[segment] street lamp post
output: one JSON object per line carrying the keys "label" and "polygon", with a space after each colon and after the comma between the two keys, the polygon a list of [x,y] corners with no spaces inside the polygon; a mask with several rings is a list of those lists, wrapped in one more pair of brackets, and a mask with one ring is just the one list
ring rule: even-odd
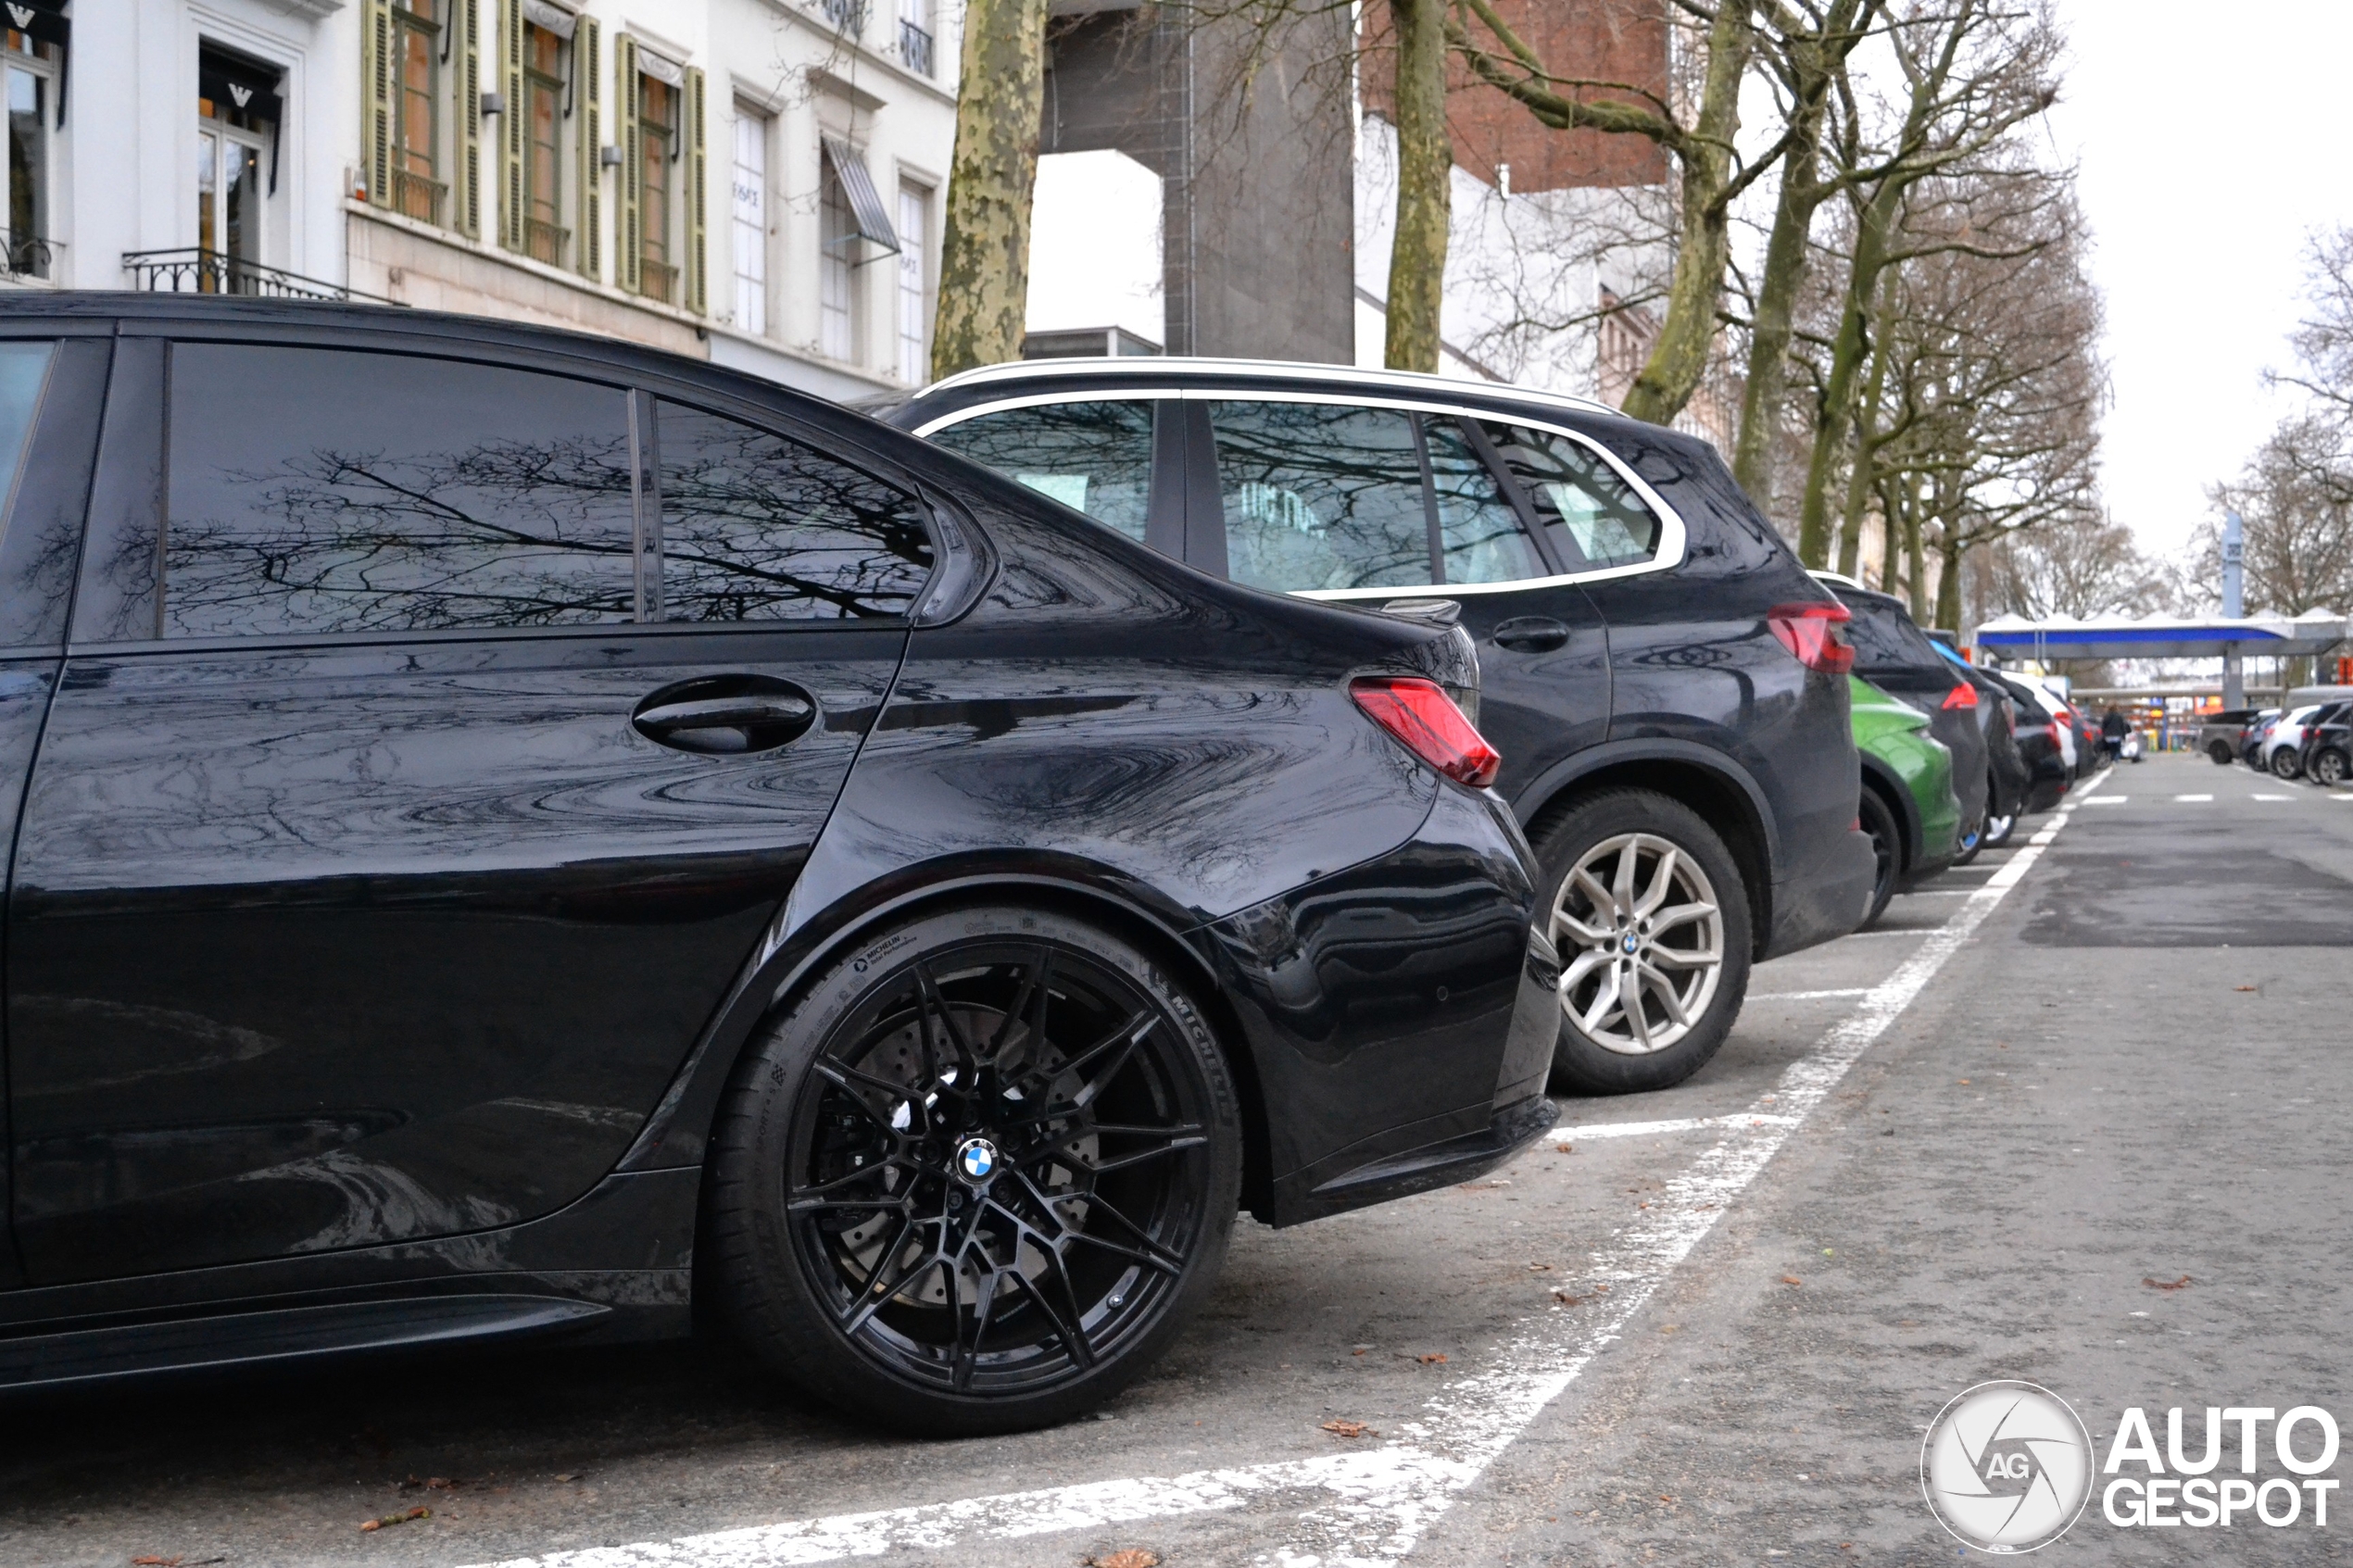
{"label": "street lamp post", "polygon": [[[2243,615],[2242,586],[2243,523],[2240,514],[2233,508],[2225,512],[2222,548],[2222,617],[2236,620]],[[2226,646],[2223,666],[2223,707],[2227,709],[2241,709],[2245,701],[2241,656],[2235,644]]]}

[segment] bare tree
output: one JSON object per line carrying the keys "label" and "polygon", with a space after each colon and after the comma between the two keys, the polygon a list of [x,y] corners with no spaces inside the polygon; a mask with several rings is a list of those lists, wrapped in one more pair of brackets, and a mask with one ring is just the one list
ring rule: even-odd
{"label": "bare tree", "polygon": [[1501,17],[1490,0],[1458,0],[1462,9],[1450,24],[1449,39],[1478,78],[1514,97],[1541,123],[1555,130],[1589,129],[1647,137],[1676,159],[1680,186],[1675,259],[1664,313],[1652,350],[1622,404],[1627,413],[1655,423],[1669,423],[1689,401],[1709,369],[1730,257],[1730,220],[1733,203],[1782,155],[1788,137],[1778,138],[1758,159],[1743,162],[1737,148],[1741,92],[1756,44],[1755,0],[1718,0],[1712,7],[1689,0],[1670,0],[1676,10],[1705,29],[1692,111],[1687,119],[1677,104],[1648,86],[1556,73]]}
{"label": "bare tree", "polygon": [[1869,324],[1886,269],[1902,266],[1911,254],[1896,232],[1908,189],[1921,181],[1970,165],[2056,99],[2051,79],[2059,44],[2043,4],[2007,7],[1996,0],[1950,0],[1941,6],[1916,8],[1890,27],[1887,36],[1904,90],[1888,108],[1890,124],[1876,132],[1867,106],[1858,104],[1846,117],[1833,152],[1855,206],[1854,233],[1837,326],[1832,336],[1800,509],[1799,553],[1810,565],[1831,560],[1832,496],[1873,354]]}
{"label": "bare tree", "polygon": [[1806,277],[1814,218],[1821,206],[1861,173],[1851,167],[1823,174],[1821,150],[1825,123],[1837,101],[1853,97],[1846,74],[1848,60],[1883,9],[1882,0],[1833,0],[1826,6],[1806,0],[1772,5],[1761,58],[1780,91],[1787,133],[1776,203],[1751,303],[1745,382],[1732,464],[1735,478],[1751,495],[1765,495],[1775,435],[1780,432],[1795,304]]}

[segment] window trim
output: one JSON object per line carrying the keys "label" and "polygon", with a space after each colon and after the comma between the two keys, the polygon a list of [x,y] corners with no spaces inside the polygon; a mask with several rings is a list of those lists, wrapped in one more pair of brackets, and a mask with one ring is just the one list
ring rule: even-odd
{"label": "window trim", "polygon": [[[917,426],[913,433],[925,439],[951,426],[983,415],[1054,403],[1103,401],[1109,398],[1191,402],[1279,402],[1390,408],[1471,420],[1504,420],[1577,442],[1601,458],[1661,520],[1660,546],[1649,559],[1625,566],[1594,568],[1491,583],[1432,583],[1426,590],[1388,587],[1281,591],[1295,596],[1322,601],[1387,600],[1404,596],[1458,596],[1604,583],[1674,570],[1684,562],[1690,533],[1679,512],[1619,457],[1590,434],[1547,420],[1466,405],[1400,396],[1351,396],[1341,387],[1312,392],[1186,384],[1175,386],[1141,386],[1088,392],[1067,389],[1007,397],[963,408]],[[1518,483],[1506,472],[1497,476],[1517,508]],[[1551,542],[1536,530],[1540,554],[1547,554]]]}
{"label": "window trim", "polygon": [[[318,335],[317,328],[160,319],[113,323],[30,319],[0,324],[0,340],[109,338],[120,345],[157,345],[161,352],[152,385],[117,353],[99,412],[91,482],[63,646],[69,656],[138,657],[352,648],[404,644],[631,637],[646,633],[718,635],[847,631],[905,631],[922,623],[953,572],[993,574],[993,547],[959,508],[952,521],[941,516],[954,503],[921,476],[870,455],[863,445],[720,390],[670,381],[604,361],[524,351],[485,354],[481,343],[393,333]],[[100,515],[101,502],[116,507],[133,496],[113,495],[105,481],[107,463],[148,468],[145,477],[124,473],[132,493],[152,488],[158,578],[147,590],[157,596],[150,625],[161,615],[160,554],[169,524],[170,351],[182,343],[387,354],[449,360],[570,379],[621,392],[632,400],[668,400],[800,443],[913,498],[934,552],[934,565],[901,614],[856,620],[786,619],[736,621],[659,621],[645,620],[535,627],[464,627],[408,631],[269,633],[239,636],[99,638],[76,635],[85,622],[88,580],[99,562],[91,542],[120,528],[120,520]],[[660,476],[641,471],[651,452],[641,452],[639,483],[651,496]]]}

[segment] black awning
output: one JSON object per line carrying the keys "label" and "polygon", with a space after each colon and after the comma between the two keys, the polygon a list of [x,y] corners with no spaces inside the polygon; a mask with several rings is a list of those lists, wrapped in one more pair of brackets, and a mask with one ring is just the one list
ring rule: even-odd
{"label": "black awning", "polygon": [[70,23],[65,13],[67,0],[0,0],[0,12],[5,12],[7,26],[35,40],[65,47],[69,45]]}
{"label": "black awning", "polygon": [[[283,102],[280,92],[283,73],[280,69],[206,45],[200,48],[198,67],[198,95],[274,125],[283,119]],[[15,4],[18,0],[0,0],[0,6]]]}
{"label": "black awning", "polygon": [[842,185],[850,208],[856,232],[850,238],[870,242],[887,253],[898,253],[901,247],[887,208],[861,153],[845,141],[830,135],[821,135],[822,148]]}

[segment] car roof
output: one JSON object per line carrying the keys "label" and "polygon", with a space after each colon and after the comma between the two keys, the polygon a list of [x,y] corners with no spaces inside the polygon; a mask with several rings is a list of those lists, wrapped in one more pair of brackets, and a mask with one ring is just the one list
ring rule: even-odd
{"label": "car roof", "polygon": [[130,291],[10,291],[0,321],[33,319],[98,321],[190,321],[218,325],[388,332],[451,340],[453,346],[543,352],[724,388],[736,394],[788,399],[811,408],[856,415],[828,399],[704,359],[610,336],[477,315],[373,304],[211,294]]}
{"label": "car roof", "polygon": [[1149,379],[1282,382],[1381,388],[1427,395],[1502,397],[1516,403],[1554,406],[1564,410],[1623,418],[1621,412],[1597,400],[1509,383],[1390,370],[1296,361],[1192,356],[1124,356],[1015,361],[969,370],[927,385],[913,395],[918,401],[940,394],[1036,379]]}

